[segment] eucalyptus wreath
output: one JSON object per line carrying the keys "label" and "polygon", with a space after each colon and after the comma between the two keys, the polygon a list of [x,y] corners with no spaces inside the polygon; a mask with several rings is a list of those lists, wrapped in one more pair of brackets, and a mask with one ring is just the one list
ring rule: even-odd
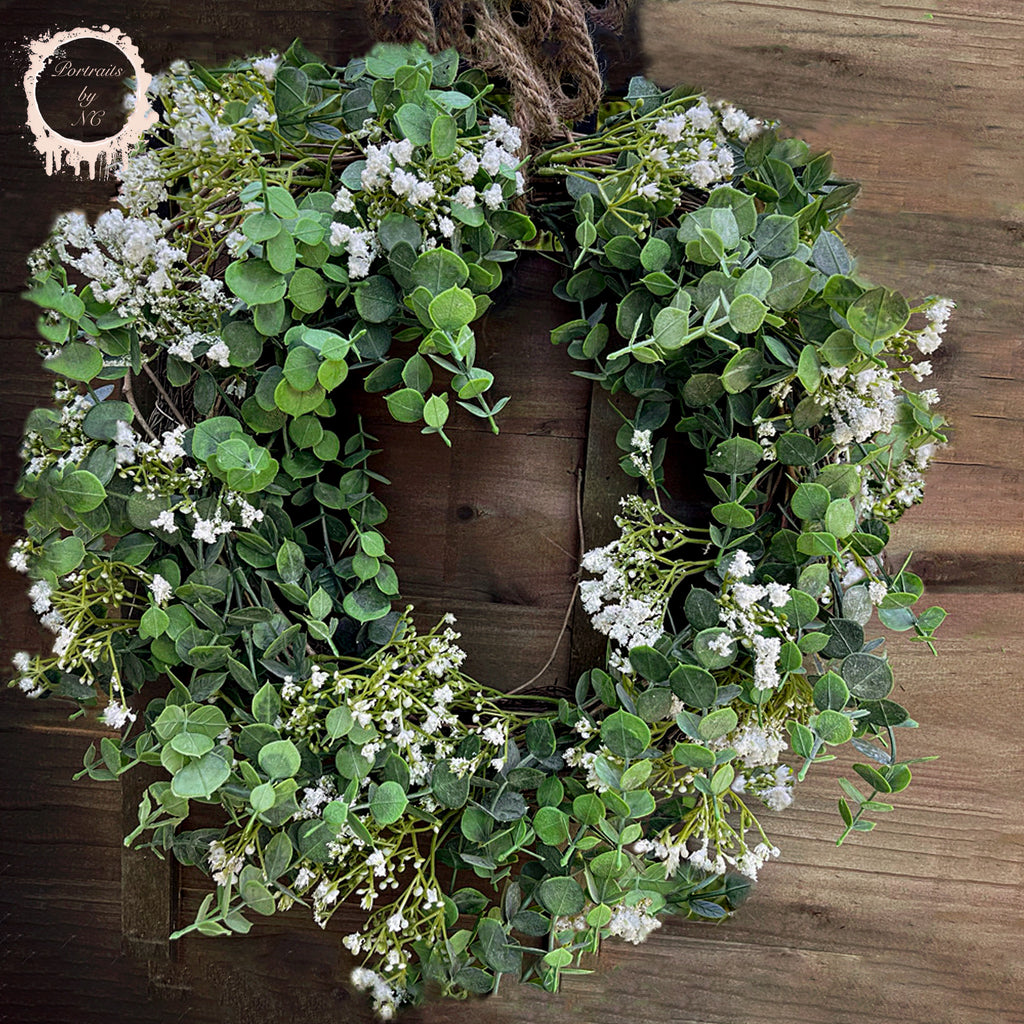
{"label": "eucalyptus wreath", "polygon": [[[924,587],[908,566],[885,563],[889,524],[921,497],[922,471],[945,435],[935,392],[907,387],[927,375],[953,303],[933,296],[912,309],[900,293],[862,280],[837,228],[858,187],[833,176],[830,158],[729,106],[636,78],[625,97],[607,102],[594,131],[546,148],[526,165],[504,96],[453,53],[386,45],[337,69],[295,44],[286,52],[213,70],[179,62],[153,84],[161,119],[120,169],[117,203],[94,222],[69,213],[30,262],[46,367],[56,375],[55,406],[31,413],[24,440],[27,537],[14,544],[9,564],[33,577],[30,600],[55,639],[49,654],[17,653],[15,684],[33,698],[67,698],[112,730],[86,752],[83,774],[109,782],[139,764],[162,767],[168,777],[147,787],[128,842],[203,868],[217,885],[182,934],[244,935],[257,917],[305,904],[321,926],[347,900],[365,914],[344,945],[361,961],[352,978],[383,1018],[427,995],[493,992],[504,974],[553,989],[610,935],[639,943],[669,915],[721,920],[742,901],[762,864],[779,853],[763,825],[793,801],[793,784],[847,743],[870,762],[853,764],[859,783],[840,778],[843,833],[868,831],[912,777],[896,735],[916,722],[890,697],[894,674],[870,623],[930,641],[945,612],[915,609]],[[453,403],[498,428],[493,374],[477,364],[474,327],[522,247],[544,250],[566,268],[557,292],[574,309],[552,335],[611,395],[622,415],[622,467],[638,486],[621,504],[618,539],[583,556],[580,598],[596,629],[608,637],[607,656],[562,697],[504,692],[468,679],[452,616],[428,630],[399,608],[371,435],[347,412],[343,386],[351,375],[382,396],[391,415],[443,441]],[[709,521],[681,522],[666,491],[665,453],[679,434],[705,458]],[[220,807],[221,827],[193,828],[189,815],[202,803]]]}

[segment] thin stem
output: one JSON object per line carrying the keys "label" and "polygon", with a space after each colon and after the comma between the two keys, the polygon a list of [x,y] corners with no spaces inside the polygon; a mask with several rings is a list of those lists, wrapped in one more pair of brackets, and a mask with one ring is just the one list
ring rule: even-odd
{"label": "thin stem", "polygon": [[148,363],[143,363],[143,369],[180,424],[186,426],[188,425],[186,420],[158,378],[153,372]]}
{"label": "thin stem", "polygon": [[[508,691],[508,695],[516,694],[526,689],[542,677],[553,662],[567,628],[579,589],[579,580],[577,579],[570,597],[560,630],[547,660],[538,672],[528,680],[513,689]],[[579,549],[582,554],[585,550],[584,527],[583,523],[581,498],[582,492],[583,472],[582,467],[577,467],[576,507],[577,524],[579,540]]]}
{"label": "thin stem", "polygon": [[129,372],[123,380],[122,389],[122,393],[151,441],[157,441],[157,436],[150,426],[146,418],[142,413],[138,406],[133,392],[132,383],[132,376]]}

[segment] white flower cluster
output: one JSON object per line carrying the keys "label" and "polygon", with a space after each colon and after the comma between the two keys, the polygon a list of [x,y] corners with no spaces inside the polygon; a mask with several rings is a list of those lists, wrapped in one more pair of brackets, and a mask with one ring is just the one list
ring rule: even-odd
{"label": "white flower cluster", "polygon": [[175,338],[167,347],[168,354],[176,357],[187,363],[194,362],[198,349],[205,348],[205,355],[211,362],[223,368],[230,367],[230,349],[218,334],[187,330]]}
{"label": "white flower cluster", "polygon": [[104,723],[113,729],[120,730],[125,724],[135,721],[137,717],[136,713],[127,708],[123,703],[116,701],[111,701],[103,712],[101,718]]}
{"label": "white flower cluster", "polygon": [[[250,503],[242,494],[221,487],[218,507],[211,513],[202,514],[197,500],[179,496],[220,486],[202,465],[185,465],[186,453],[183,444],[186,427],[182,425],[166,431],[158,438],[151,441],[144,440],[124,420],[117,423],[114,441],[115,459],[120,477],[133,481],[135,491],[172,500],[174,506],[161,512],[150,522],[153,527],[171,533],[177,533],[176,512],[192,518],[191,538],[210,543],[236,528],[238,521],[245,529],[263,520],[264,512]],[[93,404],[91,396],[74,397],[61,411],[59,447],[48,445],[38,433],[26,432],[21,455],[27,460],[26,475],[36,476],[53,466],[59,469],[80,464],[93,450],[106,444],[88,437],[82,429],[82,422]]]}
{"label": "white flower cluster", "polygon": [[772,689],[779,684],[778,662],[783,640],[791,638],[783,616],[776,611],[787,603],[790,597],[790,586],[778,583],[752,584],[743,581],[753,572],[754,566],[747,554],[740,550],[732,558],[727,568],[718,600],[720,622],[730,632],[721,634],[716,640],[716,650],[725,655],[730,652],[734,643],[750,651],[754,658],[754,685],[761,690]]}
{"label": "white flower cluster", "polygon": [[353,987],[359,991],[369,992],[372,998],[374,1012],[383,1020],[390,1020],[394,1017],[398,1004],[404,997],[404,991],[395,988],[381,975],[368,968],[358,967],[351,973],[351,980]]}
{"label": "white flower cluster", "polygon": [[931,355],[940,345],[949,319],[955,307],[955,303],[947,298],[936,297],[929,302],[923,311],[928,323],[924,329],[916,333],[914,342],[919,350],[923,355]]}
{"label": "white flower cluster", "polygon": [[233,152],[248,153],[251,149],[251,144],[239,125],[230,124],[223,118],[224,102],[221,94],[205,88],[197,88],[188,65],[181,60],[171,64],[169,73],[155,78],[150,89],[158,95],[163,105],[161,120],[171,129],[174,149],[198,156],[214,155],[224,157]]}
{"label": "white flower cluster", "polygon": [[21,456],[27,463],[25,470],[26,476],[36,476],[52,466],[62,470],[69,465],[76,465],[89,453],[94,442],[82,431],[82,421],[93,404],[91,396],[74,394],[65,399],[59,417],[60,443],[52,447],[40,434],[30,430],[25,432],[20,452]]}
{"label": "white flower cluster", "polygon": [[20,538],[13,543],[8,553],[7,563],[9,567],[18,572],[23,574],[27,574],[29,570],[29,562],[31,547],[30,543],[27,538]]}
{"label": "white flower cluster", "polygon": [[160,574],[154,574],[149,586],[154,603],[158,606],[163,606],[168,602],[173,594],[174,590],[173,586]]}
{"label": "white flower cluster", "polygon": [[819,399],[827,409],[832,421],[832,440],[841,449],[847,449],[852,443],[863,443],[877,435],[891,430],[896,420],[902,399],[902,388],[898,373],[884,366],[873,365],[853,373],[845,366],[824,369],[822,385],[819,391]]}
{"label": "white flower cluster", "polygon": [[353,280],[368,276],[373,260],[382,252],[376,231],[355,228],[345,223],[337,222],[332,224],[329,238],[331,246],[342,249],[348,254],[348,275]]}
{"label": "white flower cluster", "polygon": [[[848,366],[824,368],[818,399],[826,408],[832,420],[831,436],[838,448],[836,460],[844,462],[851,444],[863,444],[891,432],[900,420],[900,411],[909,400],[900,374],[907,374],[919,383],[933,372],[931,360],[913,361],[913,350],[928,356],[939,347],[955,303],[946,298],[933,298],[920,310],[928,321],[923,329],[905,329],[888,342],[888,351],[903,363],[895,368],[876,362],[866,365],[864,361]],[[857,503],[858,515],[892,520],[923,497],[924,473],[938,447],[928,440],[908,445],[901,461],[875,462],[861,470],[861,490]],[[929,407],[939,403],[939,394],[934,388],[918,391],[916,400]]]}
{"label": "white flower cluster", "polygon": [[751,773],[737,773],[731,787],[732,791],[738,794],[754,793],[772,810],[779,812],[791,806],[794,800],[793,793],[794,776],[788,765],[769,765],[769,770],[755,771]]}
{"label": "white flower cluster", "polygon": [[[615,936],[636,945],[645,942],[651,933],[662,926],[662,920],[649,912],[653,902],[645,897],[637,901],[635,905],[620,903],[614,905],[611,918],[604,928],[610,936]],[[573,931],[579,933],[588,930],[586,915],[590,908],[589,904],[581,913],[573,917],[561,917],[556,920],[555,931]],[[636,843],[634,850],[642,844]]]}
{"label": "white flower cluster", "polygon": [[413,143],[407,139],[381,139],[382,128],[368,120],[354,135],[378,136],[377,141],[365,144],[365,164],[359,174],[361,189],[355,194],[343,185],[338,188],[332,208],[343,217],[331,226],[330,245],[348,254],[348,272],[351,279],[365,278],[384,249],[378,235],[379,226],[386,214],[397,211],[418,221],[425,229],[420,251],[431,250],[452,237],[455,231],[454,204],[469,209],[482,205],[494,211],[504,204],[507,195],[521,194],[524,186],[523,175],[517,170],[520,160],[516,153],[521,144],[520,130],[499,115],[492,115],[479,136],[461,136],[450,159],[419,158]]}
{"label": "white flower cluster", "polygon": [[293,816],[293,820],[301,820],[319,817],[324,806],[338,795],[333,776],[323,776],[312,786],[303,788],[299,809]]}
{"label": "white flower cluster", "polygon": [[753,420],[757,435],[756,439],[762,448],[762,459],[766,462],[776,461],[775,441],[777,429],[774,423],[769,419],[765,419],[756,415]]}
{"label": "white flower cluster", "polygon": [[713,855],[709,851],[708,841],[705,839],[699,848],[691,852],[689,859],[690,864],[700,870],[715,874],[722,874],[730,867],[735,867],[737,871],[756,881],[758,871],[768,859],[780,856],[780,850],[776,847],[760,843],[752,849],[741,840],[736,855],[726,852],[721,848]]}
{"label": "white flower cluster", "polygon": [[214,881],[221,886],[229,886],[235,884],[242,869],[245,865],[246,859],[254,853],[255,845],[251,843],[247,844],[243,849],[230,853],[223,842],[215,840],[210,845],[207,856],[209,867]]}
{"label": "white flower cluster", "polygon": [[748,768],[776,764],[780,756],[787,748],[787,743],[782,734],[781,726],[777,724],[765,728],[752,721],[741,726],[728,737],[728,745],[733,748]]}
{"label": "white flower cluster", "polygon": [[[135,570],[125,566],[118,566],[115,574],[115,566],[103,564],[86,579],[85,572],[77,571],[64,578],[55,590],[46,580],[37,580],[29,590],[33,611],[39,616],[40,624],[57,635],[52,649],[57,658],[57,666],[68,670],[73,666],[69,649],[75,640],[85,640],[78,653],[83,662],[95,662],[103,651],[103,641],[99,636],[81,637],[83,618],[89,618],[89,608],[82,609],[81,594],[88,591],[91,605],[113,608],[132,598],[120,574],[133,575]],[[75,587],[79,590],[79,600],[75,600]],[[116,687],[116,675],[111,684]],[[72,608],[78,613],[73,615]]]}
{"label": "white flower cluster", "polygon": [[[589,550],[581,560],[582,569],[599,577],[580,583],[580,599],[595,629],[607,636],[620,648],[613,663],[617,667],[626,665],[624,658],[630,649],[639,645],[653,645],[661,635],[668,599],[675,584],[673,569],[674,561],[668,554],[688,541],[678,524],[663,518],[657,506],[634,495],[623,499],[623,513],[615,519],[622,533],[619,538],[602,547]],[[650,436],[638,431],[633,438],[635,464],[642,470],[650,462]]]}
{"label": "white flower cluster", "polygon": [[12,660],[16,669],[21,675],[17,684],[22,693],[32,699],[38,698],[47,690],[36,674],[34,658],[27,652],[21,651],[14,654]]}
{"label": "white flower cluster", "polygon": [[216,336],[202,331],[213,332],[218,328],[221,311],[232,305],[222,284],[189,263],[186,252],[170,242],[171,223],[149,211],[166,188],[152,157],[134,159],[123,166],[121,200],[129,213],[116,208],[102,213],[92,227],[81,211],[59,216],[49,240],[32,256],[32,266],[45,266],[48,254],[85,276],[97,301],[110,303],[118,317],[131,318],[143,344],[162,347],[175,346],[175,354],[183,355],[193,334],[209,345],[216,344]]}
{"label": "white flower cluster", "polygon": [[562,756],[566,765],[570,767],[581,768],[586,771],[585,784],[587,788],[598,794],[608,791],[610,787],[598,776],[595,766],[597,760],[602,752],[609,756],[606,751],[589,751],[581,747],[569,747],[563,751]]}
{"label": "white flower cluster", "polygon": [[857,504],[858,513],[862,516],[870,515],[880,519],[891,520],[899,517],[902,512],[922,499],[925,485],[924,471],[929,464],[937,447],[928,443],[913,451],[908,459],[885,467],[885,471],[877,476],[866,474],[862,477],[862,485]]}
{"label": "white flower cluster", "polygon": [[741,143],[747,144],[759,135],[764,129],[765,125],[763,121],[751,117],[742,110],[730,104],[721,102],[718,106],[722,126],[726,133],[736,136]]}
{"label": "white flower cluster", "polygon": [[150,152],[142,152],[135,155],[130,155],[114,168],[114,172],[120,183],[118,198],[119,203],[132,217],[141,217],[167,200],[168,195],[163,167],[155,153]]}
{"label": "white flower cluster", "polygon": [[263,78],[265,82],[269,84],[274,82],[277,70],[283,58],[279,54],[273,53],[266,57],[252,60],[252,69]]}
{"label": "white flower cluster", "polygon": [[738,871],[756,882],[759,869],[770,859],[779,857],[781,851],[776,846],[769,846],[765,843],[760,843],[752,849],[748,849],[738,857],[735,866]]}
{"label": "white flower cluster", "polygon": [[653,452],[652,434],[650,430],[635,430],[631,439],[631,445],[630,460],[643,479],[649,479],[653,474],[652,456]]}
{"label": "white flower cluster", "polygon": [[[507,731],[504,721],[489,711],[489,705],[458,671],[466,656],[457,643],[460,635],[448,626],[439,632],[419,635],[411,627],[393,648],[384,648],[367,664],[365,673],[328,672],[315,666],[309,681],[301,685],[293,681],[282,690],[283,707],[279,724],[281,731],[317,746],[331,745],[323,730],[326,713],[331,707],[345,705],[362,731],[359,752],[371,764],[382,749],[394,750],[409,766],[411,784],[425,783],[435,763],[453,758],[452,769],[463,775],[488,762],[496,769],[502,768]],[[481,738],[482,748],[476,759],[455,759],[457,742],[473,732]],[[423,797],[425,810],[433,810],[432,797]]]}
{"label": "white flower cluster", "polygon": [[663,862],[665,866],[665,877],[670,880],[675,874],[681,862],[689,858],[689,853],[686,836],[674,835],[666,829],[656,838],[646,838],[636,841],[632,847],[633,851],[638,854],[649,854],[658,860]]}
{"label": "white flower cluster", "polygon": [[660,143],[646,152],[639,153],[642,165],[635,182],[636,194],[652,200],[660,198],[674,198],[678,188],[677,180],[680,175],[702,189],[730,178],[734,168],[734,157],[728,143],[728,136],[734,136],[744,143],[753,138],[762,127],[761,123],[734,107],[724,106],[715,111],[703,96],[696,104],[662,117],[654,123],[653,130]]}
{"label": "white flower cluster", "polygon": [[742,837],[732,832],[716,843],[706,835],[700,838],[698,846],[692,850],[688,846],[688,835],[674,835],[667,830],[655,837],[639,840],[633,844],[632,849],[636,854],[647,854],[664,863],[666,878],[672,878],[682,861],[688,861],[690,865],[699,870],[718,875],[724,874],[730,866],[755,881],[758,870],[771,857],[778,857],[781,851],[762,842],[751,848]]}

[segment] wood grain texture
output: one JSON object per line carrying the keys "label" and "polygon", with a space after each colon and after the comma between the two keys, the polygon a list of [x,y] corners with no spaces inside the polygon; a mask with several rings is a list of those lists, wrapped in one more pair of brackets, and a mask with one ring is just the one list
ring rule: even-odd
{"label": "wood grain texture", "polygon": [[[1024,840],[1019,783],[1024,767],[1024,569],[1022,425],[1024,234],[1020,153],[1024,9],[1010,0],[884,3],[879,0],[645,0],[640,22],[651,75],[664,82],[695,81],[833,151],[838,170],[865,183],[846,233],[866,275],[917,296],[936,290],[961,304],[934,364],[955,437],[930,476],[928,498],[898,526],[893,553],[912,550],[933,596],[950,609],[939,660],[902,636],[890,640],[899,688],[922,727],[904,737],[912,755],[938,753],[875,831],[835,848],[837,764],[800,787],[797,806],[765,823],[783,852],[734,919],[720,928],[669,921],[640,949],[609,942],[594,975],[570,980],[561,998],[511,985],[488,1001],[434,1006],[407,1015],[411,1024],[450,1022],[640,1024],[1023,1024],[1024,980],[1019,951],[1024,935]],[[70,779],[99,727],[5,691],[0,708],[0,1021],[20,1024],[242,1023],[285,1017],[297,1024],[370,1021],[367,1005],[347,992],[341,915],[322,933],[301,911],[260,924],[242,941],[185,939],[162,961],[125,954],[122,889],[135,869],[122,860],[122,797],[117,787]],[[540,669],[559,635],[578,547],[575,519],[577,469],[585,462],[593,484],[608,476],[615,457],[593,431],[606,407],[567,375],[565,354],[545,344],[543,271],[527,267],[513,284],[526,299],[498,306],[483,333],[489,365],[505,380],[527,348],[543,372],[517,382],[501,436],[493,438],[467,417],[457,420],[455,452],[376,418],[395,484],[388,498],[399,569],[425,621],[450,608],[459,616],[475,672],[500,685],[517,685]],[[152,71],[179,55],[215,62],[257,46],[281,49],[296,34],[331,59],[342,60],[368,44],[361,3],[64,2],[35,5],[17,0],[0,5],[8,45],[0,55],[0,196],[0,326],[6,343],[0,382],[0,528],[8,542],[18,527],[14,452],[26,412],[45,398],[46,382],[32,350],[30,310],[17,300],[24,256],[60,209],[103,207],[110,185],[45,175],[23,132],[21,40],[48,29],[107,22],[129,32]],[[44,643],[22,598],[24,580],[0,568],[1,656]],[[606,540],[607,493],[597,486],[587,503],[587,543]],[[570,679],[570,650],[582,644],[582,630],[562,640],[545,684]],[[205,890],[195,873],[185,873],[178,924],[186,922]],[[637,50],[625,48],[614,59],[612,74],[620,82],[636,70]],[[155,937],[155,921],[128,915],[128,932]],[[699,513],[700,501],[683,494],[689,514]],[[144,899],[131,912],[159,909]]]}

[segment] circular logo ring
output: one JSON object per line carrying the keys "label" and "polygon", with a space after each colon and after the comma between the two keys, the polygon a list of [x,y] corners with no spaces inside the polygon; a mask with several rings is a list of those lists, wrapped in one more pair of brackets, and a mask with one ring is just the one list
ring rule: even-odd
{"label": "circular logo ring", "polygon": [[[129,37],[116,28],[105,26],[100,29],[80,28],[45,36],[29,44],[30,64],[24,78],[24,85],[28,107],[28,126],[35,137],[35,147],[47,161],[46,171],[49,175],[62,168],[66,162],[78,173],[82,163],[88,163],[90,177],[95,177],[102,166],[104,175],[112,163],[130,150],[156,116],[145,95],[153,78],[145,70],[138,50]],[[85,38],[113,45],[127,60],[133,69],[135,80],[134,105],[124,125],[116,135],[92,142],[65,137],[46,122],[39,108],[36,89],[47,60],[61,47]]]}

